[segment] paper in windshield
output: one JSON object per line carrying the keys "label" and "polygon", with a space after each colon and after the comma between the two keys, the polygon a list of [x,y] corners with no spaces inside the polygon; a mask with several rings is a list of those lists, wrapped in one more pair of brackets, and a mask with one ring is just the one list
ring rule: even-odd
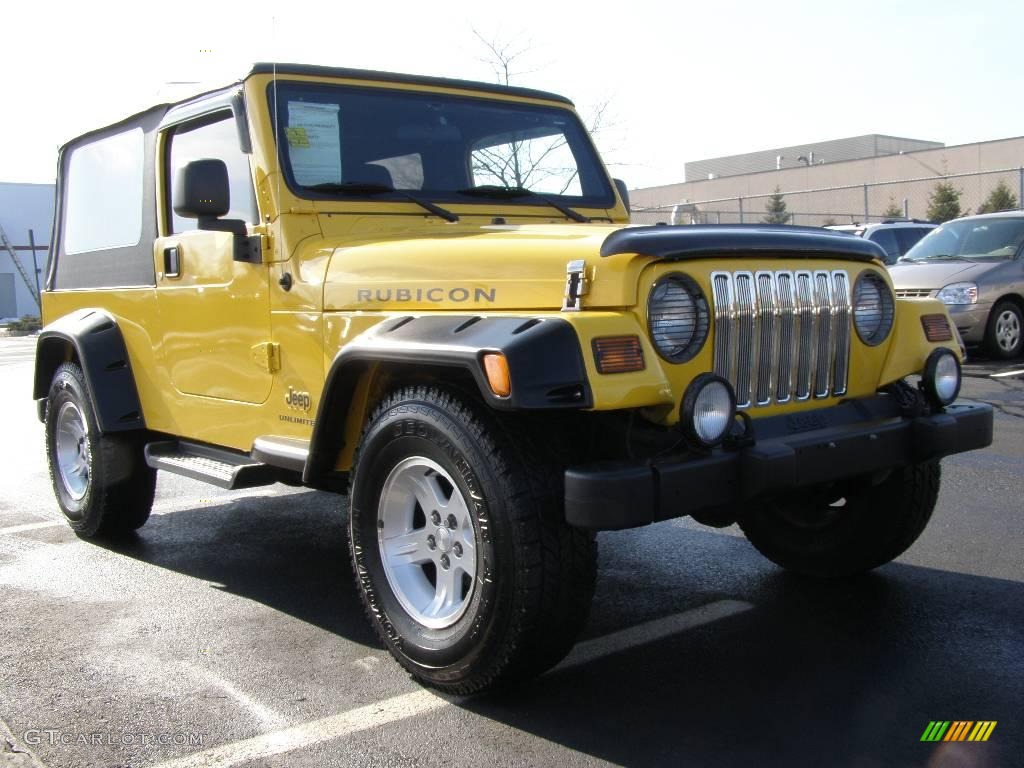
{"label": "paper in windshield", "polygon": [[342,170],[339,120],[339,105],[335,103],[323,103],[290,101],[288,105],[288,127],[284,130],[288,145],[293,175],[298,185],[307,186],[323,183],[336,183],[341,181]]}

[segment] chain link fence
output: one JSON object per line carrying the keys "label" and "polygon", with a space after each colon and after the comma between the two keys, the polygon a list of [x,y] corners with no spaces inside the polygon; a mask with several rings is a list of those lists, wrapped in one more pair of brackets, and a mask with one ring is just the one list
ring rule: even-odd
{"label": "chain link fence", "polygon": [[[929,205],[938,183],[950,183],[960,194],[961,216],[976,211],[1001,181],[1015,195],[1017,208],[1024,206],[1024,167],[988,171],[913,178],[865,184],[812,189],[780,191],[789,219],[784,223],[808,226],[878,222],[895,218],[927,220]],[[768,206],[775,195],[767,194],[684,202],[672,205],[631,209],[632,224],[709,224],[764,223],[769,214]]]}

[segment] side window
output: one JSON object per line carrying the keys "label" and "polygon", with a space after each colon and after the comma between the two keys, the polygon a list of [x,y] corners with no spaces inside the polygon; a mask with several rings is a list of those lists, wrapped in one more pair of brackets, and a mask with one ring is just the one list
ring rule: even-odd
{"label": "side window", "polygon": [[[258,223],[258,219],[248,157],[240,149],[235,121],[230,113],[223,113],[214,117],[176,127],[170,137],[170,142],[167,184],[167,198],[170,202],[170,193],[177,170],[192,160],[211,158],[223,160],[227,167],[229,180],[231,208],[226,218],[241,219],[249,223]],[[171,232],[176,233],[196,229],[196,220],[180,217],[171,209]]]}
{"label": "side window", "polygon": [[63,237],[65,253],[71,254],[138,245],[142,232],[143,196],[144,134],[140,127],[91,142],[74,149],[69,161],[65,208],[66,213]]}
{"label": "side window", "polygon": [[896,230],[897,236],[900,246],[900,253],[905,254],[912,247],[926,234],[931,230],[929,228],[921,227],[904,227]]}
{"label": "side window", "polygon": [[868,238],[881,245],[887,255],[886,263],[894,263],[900,254],[899,247],[893,230],[889,229],[880,229],[873,232]]}

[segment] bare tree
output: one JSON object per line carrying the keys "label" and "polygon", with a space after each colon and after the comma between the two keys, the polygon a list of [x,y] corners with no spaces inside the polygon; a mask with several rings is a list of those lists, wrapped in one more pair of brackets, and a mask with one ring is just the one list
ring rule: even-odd
{"label": "bare tree", "polygon": [[[496,143],[475,148],[472,154],[472,163],[474,175],[478,182],[491,183],[510,188],[523,188],[563,194],[578,185],[578,170],[565,134],[560,131],[547,135],[537,136],[511,135],[497,138]],[[504,85],[510,85],[518,78],[535,71],[524,68],[525,60],[534,48],[529,42],[488,38],[473,27],[472,32],[485,49],[485,56],[480,60],[490,67],[497,81]],[[609,104],[607,100],[596,106],[588,126],[592,135],[601,130]]]}

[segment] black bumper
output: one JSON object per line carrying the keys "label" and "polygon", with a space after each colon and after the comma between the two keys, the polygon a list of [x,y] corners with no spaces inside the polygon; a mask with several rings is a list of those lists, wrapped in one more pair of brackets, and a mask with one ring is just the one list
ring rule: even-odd
{"label": "black bumper", "polygon": [[612,530],[639,526],[708,509],[737,504],[775,492],[833,481],[934,459],[987,446],[992,443],[993,415],[991,406],[961,400],[938,414],[910,418],[902,416],[891,397],[879,396],[818,410],[755,420],[754,444],[735,450],[718,448],[706,455],[662,459],[607,462],[567,469],[565,477],[565,514],[569,524],[595,530]]}

